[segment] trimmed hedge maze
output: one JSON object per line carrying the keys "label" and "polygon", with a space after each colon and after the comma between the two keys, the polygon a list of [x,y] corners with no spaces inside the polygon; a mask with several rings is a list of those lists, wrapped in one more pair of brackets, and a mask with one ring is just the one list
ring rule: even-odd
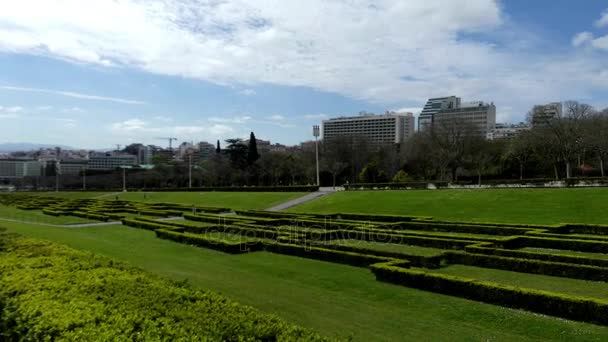
{"label": "trimmed hedge maze", "polygon": [[[420,289],[518,309],[603,325],[608,324],[608,226],[590,225],[516,225],[489,223],[439,222],[427,217],[345,214],[333,214],[329,215],[281,213],[252,211],[237,211],[236,215],[184,214],[181,221],[160,221],[143,218],[125,218],[123,225],[154,231],[157,237],[234,254],[260,251],[297,256],[369,268],[378,280]],[[489,273],[504,272],[515,279],[525,274],[527,279],[537,277],[539,286],[521,287],[506,282],[477,279],[464,272],[454,274],[451,268],[456,265],[483,269]],[[571,286],[592,284],[596,288],[606,287],[605,293],[584,296],[568,294],[567,286]],[[549,292],[541,286],[548,275],[554,287]]]}
{"label": "trimmed hedge maze", "polygon": [[51,197],[20,195],[0,195],[0,204],[8,206],[12,206],[22,210],[41,210],[45,215],[54,216],[72,216],[105,222],[112,221],[119,221],[125,218],[135,216],[148,216],[161,218],[176,217],[181,216],[185,213],[212,213],[217,214],[231,211],[227,208],[197,206],[169,203],[144,203],[128,201],[91,199],[73,199],[73,200]]}
{"label": "trimmed hedge maze", "polygon": [[[159,238],[234,254],[262,251],[321,260],[367,268],[381,281],[502,306],[608,326],[608,226],[579,224],[547,225],[451,222],[435,220],[431,217],[357,214],[347,213],[322,214],[273,212],[250,210],[232,212],[226,208],[205,208],[163,203],[157,204],[107,200],[65,200],[48,197],[8,196],[0,199],[25,210],[41,210],[50,215],[83,215],[103,221],[121,219],[125,226],[153,231]],[[160,217],[180,217],[173,220],[159,220]]]}

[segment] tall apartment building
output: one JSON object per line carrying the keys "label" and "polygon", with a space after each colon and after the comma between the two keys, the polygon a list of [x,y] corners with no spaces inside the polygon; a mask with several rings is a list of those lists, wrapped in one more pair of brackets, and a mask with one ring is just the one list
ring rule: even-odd
{"label": "tall apartment building", "polygon": [[137,156],[129,154],[125,154],[113,152],[109,152],[103,153],[94,152],[89,155],[89,165],[88,169],[93,170],[110,170],[119,168],[122,166],[132,166],[137,164]]}
{"label": "tall apartment building", "polygon": [[200,159],[202,160],[206,160],[216,153],[216,145],[206,142],[199,142],[198,146],[200,154]]}
{"label": "tall apartment building", "polygon": [[448,122],[458,124],[464,127],[471,127],[481,135],[485,136],[496,127],[496,106],[492,103],[486,103],[479,101],[463,103],[459,97],[449,96],[450,97],[435,98],[429,99],[420,115],[418,123],[419,131],[427,130],[433,126]]}
{"label": "tall apartment building", "polygon": [[543,105],[537,105],[533,107],[532,112],[531,122],[532,126],[542,126],[547,124],[551,120],[562,115],[562,103],[558,102],[556,102]]}
{"label": "tall apartment building", "polygon": [[469,102],[471,103],[461,104],[461,106],[456,108],[442,109],[434,115],[433,124],[436,125],[440,125],[443,123],[454,123],[463,127],[471,128],[479,134],[486,137],[488,133],[496,127],[496,108],[493,103],[475,102]]}
{"label": "tall apartment building", "polygon": [[414,133],[414,118],[412,113],[406,113],[386,112],[385,114],[377,115],[367,113],[363,113],[359,116],[335,118],[323,121],[322,125],[323,139],[328,140],[341,136],[350,136],[366,138],[371,144],[377,146],[402,143]]}
{"label": "tall apartment building", "polygon": [[19,178],[41,176],[42,170],[42,164],[38,161],[34,160],[12,159],[5,159],[0,161],[0,179],[14,179]]}
{"label": "tall apartment building", "polygon": [[138,150],[137,161],[138,164],[143,165],[148,165],[152,164],[152,159],[154,147],[149,145],[147,146],[140,146]]}
{"label": "tall apartment building", "polygon": [[456,108],[460,107],[461,98],[454,96],[447,96],[449,97],[433,98],[428,100],[419,116],[418,123],[418,131],[424,131],[432,126],[435,114],[436,114],[441,110]]}

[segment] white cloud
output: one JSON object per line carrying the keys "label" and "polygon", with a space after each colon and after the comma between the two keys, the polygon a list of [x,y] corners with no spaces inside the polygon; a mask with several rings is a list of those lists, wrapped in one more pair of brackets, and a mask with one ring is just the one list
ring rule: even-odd
{"label": "white cloud", "polygon": [[8,107],[0,106],[0,119],[14,119],[22,117],[22,115],[23,107],[19,106],[14,106]]}
{"label": "white cloud", "polygon": [[116,122],[110,125],[111,130],[115,133],[122,133],[145,132],[159,132],[160,128],[149,127],[149,123],[138,118],[129,119],[121,122]]}
{"label": "white cloud", "polygon": [[256,91],[252,89],[243,89],[245,90],[241,90],[239,93],[243,95],[250,96],[255,95],[256,93]]}
{"label": "white cloud", "polygon": [[608,9],[606,9],[602,14],[600,18],[595,22],[595,26],[600,28],[603,27],[608,26]]}
{"label": "white cloud", "polygon": [[174,121],[173,118],[166,116],[155,116],[154,119],[162,122],[169,123]]}
{"label": "white cloud", "polygon": [[[88,100],[103,101],[119,103],[124,104],[145,104],[145,102],[134,100],[112,97],[93,95],[80,93],[69,91],[56,90],[50,89],[34,88],[14,86],[0,86],[0,89],[14,91],[31,92],[52,94],[57,95],[81,99]],[[0,52],[2,43],[1,36],[2,29],[0,24]],[[1,19],[0,22],[1,25]]]}
{"label": "white cloud", "polygon": [[572,41],[572,45],[576,47],[586,44],[592,41],[594,37],[592,33],[585,31],[587,32],[583,32],[579,33],[573,37]]}
{"label": "white cloud", "polygon": [[245,116],[225,117],[209,117],[208,121],[216,123],[221,123],[242,124],[246,123],[252,119],[250,116],[244,115]]}
{"label": "white cloud", "polygon": [[319,120],[323,120],[329,117],[327,114],[320,113],[318,114],[307,114],[303,116],[304,119],[311,120],[315,120],[315,121]]}
{"label": "white cloud", "polygon": [[593,40],[591,44],[592,44],[592,46],[598,49],[608,50],[608,35],[605,36],[601,37],[600,37]]}
{"label": "white cloud", "polygon": [[[476,37],[490,35],[497,30],[510,29],[502,16],[500,0],[467,0],[465,6],[461,0],[388,0],[368,1],[324,0],[290,1],[246,0],[205,1],[186,0],[140,1],[136,0],[106,1],[65,0],[60,2],[29,0],[20,0],[3,7],[0,13],[0,51],[42,55],[92,64],[136,68],[153,73],[200,79],[239,88],[262,83],[307,87],[386,105],[421,105],[428,97],[455,94],[466,100],[494,100],[498,106],[510,104],[522,115],[535,103],[564,98],[584,98],[600,90],[608,89],[608,82],[598,77],[608,68],[608,63],[583,54],[555,49],[534,50],[534,44],[523,48],[518,44],[527,37],[513,37],[508,41],[473,39],[467,33],[482,33]],[[249,120],[213,118],[209,122],[221,124],[241,124]],[[601,48],[605,42],[600,38],[589,43]]]}
{"label": "white cloud", "polygon": [[275,114],[277,115],[272,115],[267,118],[271,120],[274,121],[284,121],[287,119],[282,115],[281,115]]}
{"label": "white cloud", "polygon": [[419,115],[423,108],[421,107],[403,107],[392,110],[398,113],[405,113],[409,112],[415,115]]}

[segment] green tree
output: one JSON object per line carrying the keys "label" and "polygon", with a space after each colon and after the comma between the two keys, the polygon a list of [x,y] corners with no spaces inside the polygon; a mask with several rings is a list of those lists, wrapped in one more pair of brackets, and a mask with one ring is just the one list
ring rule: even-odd
{"label": "green tree", "polygon": [[411,179],[407,172],[403,171],[405,170],[400,170],[393,176],[392,181],[393,182],[398,183],[402,183],[406,182],[411,181]]}
{"label": "green tree", "polygon": [[255,136],[253,132],[251,132],[250,135],[249,144],[247,154],[247,161],[249,165],[251,165],[255,163],[260,157],[257,147],[257,142]]}
{"label": "green tree", "polygon": [[221,152],[220,141],[218,138],[216,146],[216,151],[215,149],[216,154],[220,154]]}

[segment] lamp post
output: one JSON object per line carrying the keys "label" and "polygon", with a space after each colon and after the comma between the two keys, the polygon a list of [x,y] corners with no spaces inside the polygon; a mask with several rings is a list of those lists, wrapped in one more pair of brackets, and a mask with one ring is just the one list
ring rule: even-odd
{"label": "lamp post", "polygon": [[192,153],[189,153],[189,188],[192,188]]}
{"label": "lamp post", "polygon": [[83,166],[82,170],[83,180],[83,190],[86,190],[86,167]]}
{"label": "lamp post", "polygon": [[58,192],[59,192],[59,177],[61,170],[60,162],[58,159],[55,164],[56,182],[55,187],[55,191]]}
{"label": "lamp post", "polygon": [[316,165],[316,182],[317,186],[320,186],[319,164],[319,159],[318,142],[318,138],[320,135],[320,129],[318,125],[314,125],[313,128],[313,135],[315,138],[315,145]]}
{"label": "lamp post", "polygon": [[125,165],[121,166],[122,170],[122,174],[123,188],[123,192],[127,192],[126,183],[126,170],[127,166],[123,166]]}

